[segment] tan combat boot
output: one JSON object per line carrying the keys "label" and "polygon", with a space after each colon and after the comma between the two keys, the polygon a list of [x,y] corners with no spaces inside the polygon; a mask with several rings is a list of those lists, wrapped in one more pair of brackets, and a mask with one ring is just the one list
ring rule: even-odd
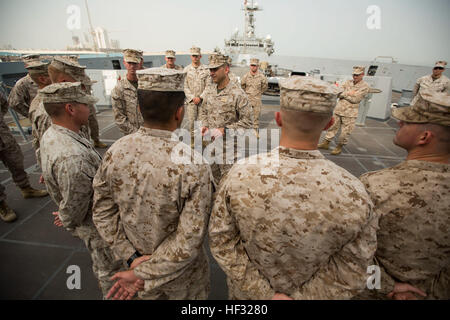
{"label": "tan combat boot", "polygon": [[22,188],[21,189],[22,194],[25,199],[31,198],[44,197],[48,195],[48,192],[45,190],[39,190],[35,189],[30,186]]}
{"label": "tan combat boot", "polygon": [[318,148],[321,149],[328,150],[329,148],[330,141],[326,140],[324,140],[320,145],[319,143]]}
{"label": "tan combat boot", "polygon": [[342,146],[342,144],[338,144],[334,150],[332,150],[330,154],[335,155],[339,155],[342,151],[343,144]]}
{"label": "tan combat boot", "polygon": [[11,222],[17,219],[16,215],[14,211],[8,207],[5,201],[1,201],[0,204],[0,216],[3,221],[7,222]]}
{"label": "tan combat boot", "polygon": [[103,149],[108,147],[108,145],[104,143],[99,140],[95,141],[94,140],[94,144],[95,148],[99,148]]}

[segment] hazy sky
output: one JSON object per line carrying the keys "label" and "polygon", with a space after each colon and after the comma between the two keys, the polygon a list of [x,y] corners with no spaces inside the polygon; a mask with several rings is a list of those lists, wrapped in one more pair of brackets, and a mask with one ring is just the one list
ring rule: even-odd
{"label": "hazy sky", "polygon": [[[377,56],[394,56],[400,63],[426,65],[431,65],[437,60],[450,60],[450,0],[259,0],[259,4],[265,10],[256,14],[256,35],[264,37],[270,33],[275,44],[275,55],[371,60]],[[212,50],[215,46],[223,47],[224,41],[237,28],[242,32],[244,25],[244,16],[241,10],[242,0],[88,0],[93,26],[101,26],[108,30],[110,38],[119,40],[122,48],[135,48],[147,51],[163,51],[170,48],[179,51],[186,51],[194,44],[205,50]],[[63,49],[72,43],[72,35],[82,36],[88,29],[88,21],[84,0],[0,0],[0,47],[9,44],[18,49]],[[68,15],[67,8],[76,4],[81,10],[81,30],[70,31],[67,27]],[[367,20],[372,16],[365,11],[371,4],[380,8],[380,29],[369,30]]]}

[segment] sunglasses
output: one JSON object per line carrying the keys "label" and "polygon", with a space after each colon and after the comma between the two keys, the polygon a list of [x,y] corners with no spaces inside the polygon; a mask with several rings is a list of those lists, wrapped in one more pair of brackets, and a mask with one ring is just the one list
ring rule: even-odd
{"label": "sunglasses", "polygon": [[442,67],[436,67],[432,69],[436,70],[434,69],[443,70],[445,69]]}

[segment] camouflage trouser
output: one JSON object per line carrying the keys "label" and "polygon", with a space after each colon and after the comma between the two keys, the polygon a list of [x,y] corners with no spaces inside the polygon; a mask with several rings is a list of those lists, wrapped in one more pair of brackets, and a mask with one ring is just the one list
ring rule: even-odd
{"label": "camouflage trouser", "polygon": [[210,272],[208,259],[204,247],[202,247],[201,251],[196,259],[192,263],[192,265],[186,267],[182,274],[174,279],[159,286],[157,284],[158,280],[145,280],[145,287],[144,291],[140,291],[136,300],[205,300],[208,298],[210,290]]}
{"label": "camouflage trouser", "polygon": [[90,136],[94,141],[98,141],[99,139],[99,125],[96,116],[96,111],[94,106],[93,105],[89,105],[90,110],[90,114],[88,119],[89,123],[90,132]]}
{"label": "camouflage trouser", "polygon": [[83,226],[77,228],[76,235],[83,240],[91,256],[93,272],[97,279],[104,298],[105,299],[107,294],[116,281],[109,280],[113,275],[118,272],[127,270],[123,261],[118,261],[116,260],[112,251],[98,233],[94,226]]}
{"label": "camouflage trouser", "polygon": [[201,105],[202,104],[196,105],[194,103],[190,103],[188,104],[187,105],[187,112],[189,123],[189,128],[191,132],[191,136],[194,129],[194,123],[197,119],[198,121],[198,109]]}
{"label": "camouflage trouser", "polygon": [[336,135],[337,134],[339,129],[341,128],[341,132],[340,136],[338,140],[338,143],[344,145],[348,143],[348,138],[351,133],[354,129],[355,128],[356,118],[350,117],[346,117],[334,114],[336,115],[333,116],[335,120],[334,125],[329,128],[325,137],[326,141],[331,141]]}
{"label": "camouflage trouser", "polygon": [[[0,126],[0,159],[9,170],[16,185],[21,188],[27,187],[30,185],[28,177],[24,169],[24,165],[23,163],[24,157],[20,148],[16,141],[10,132],[8,127],[3,123]],[[0,185],[0,201],[5,200],[6,196],[4,193],[4,186]]]}
{"label": "camouflage trouser", "polygon": [[195,105],[193,102],[186,104],[186,109],[188,122],[187,126],[188,126],[191,138],[191,146],[193,146],[194,140],[194,128],[195,130],[194,123],[196,121],[198,121],[198,108],[201,107],[201,102],[199,105]]}
{"label": "camouflage trouser", "polygon": [[262,103],[260,99],[258,100],[251,100],[251,102],[250,102],[252,106],[254,118],[254,128],[257,129],[259,128],[259,120],[261,111]]}
{"label": "camouflage trouser", "polygon": [[[236,151],[237,147],[237,143],[235,141],[234,144],[233,151],[227,150],[226,139],[223,139],[223,144],[222,155],[219,163],[211,163],[210,165],[215,184],[218,186],[223,177],[229,172],[232,167],[234,163],[236,163],[238,157]],[[227,159],[227,152],[233,152],[233,163],[229,164],[226,163]],[[205,152],[205,148],[215,142],[207,141],[203,141],[203,152]],[[211,155],[213,157],[220,157],[218,154],[217,156],[214,149]],[[220,159],[215,159],[218,160]]]}
{"label": "camouflage trouser", "polygon": [[211,166],[211,170],[214,180],[217,186],[221,183],[220,182],[225,175],[229,172],[233,165],[234,164],[219,164],[213,163]]}

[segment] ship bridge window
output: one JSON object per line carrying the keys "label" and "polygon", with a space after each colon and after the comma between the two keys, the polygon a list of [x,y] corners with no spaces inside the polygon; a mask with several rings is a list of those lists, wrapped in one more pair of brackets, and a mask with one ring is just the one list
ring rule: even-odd
{"label": "ship bridge window", "polygon": [[292,71],[291,74],[291,76],[297,75],[300,76],[304,76],[308,75],[304,72],[300,72]]}
{"label": "ship bridge window", "polygon": [[367,74],[369,76],[375,76],[378,66],[373,65],[371,66],[370,66],[368,71]]}
{"label": "ship bridge window", "polygon": [[119,60],[112,60],[113,69],[116,70],[120,70],[121,68],[121,66]]}

